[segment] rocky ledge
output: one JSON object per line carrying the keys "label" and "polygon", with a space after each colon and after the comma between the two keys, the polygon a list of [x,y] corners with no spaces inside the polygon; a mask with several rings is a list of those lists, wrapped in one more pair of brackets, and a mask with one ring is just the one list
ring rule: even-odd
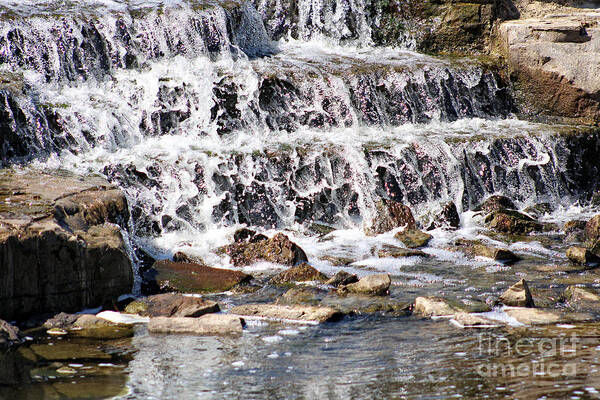
{"label": "rocky ledge", "polygon": [[8,320],[21,319],[32,315],[62,311],[68,312],[109,304],[120,295],[131,291],[133,282],[132,268],[120,227],[125,225],[129,218],[127,203],[123,193],[102,178],[94,176],[79,177],[60,172],[50,173],[28,172],[5,169],[0,171],[0,318]]}
{"label": "rocky ledge", "polygon": [[590,124],[600,124],[600,78],[597,72],[600,68],[600,13],[596,10],[575,9],[569,8],[559,13],[505,22],[499,28],[501,44],[509,65],[511,77],[516,83],[520,99],[522,111],[530,116],[543,116],[558,117],[563,121]]}

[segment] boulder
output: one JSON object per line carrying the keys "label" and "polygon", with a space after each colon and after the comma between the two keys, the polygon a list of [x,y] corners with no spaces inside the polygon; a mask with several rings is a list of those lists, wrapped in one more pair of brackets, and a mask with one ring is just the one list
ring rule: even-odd
{"label": "boulder", "polygon": [[0,214],[0,298],[0,317],[8,319],[23,319],[31,315],[63,311],[70,312],[111,303],[122,294],[131,292],[133,284],[133,273],[131,264],[119,226],[125,226],[129,217],[126,200],[122,192],[98,176],[79,177],[63,173],[29,173],[0,170],[0,197],[4,202]]}
{"label": "boulder", "polygon": [[456,206],[454,202],[449,202],[442,205],[441,209],[436,215],[433,221],[426,230],[431,230],[442,227],[448,229],[457,229],[460,225],[460,217]]}
{"label": "boulder", "polygon": [[567,258],[574,263],[579,265],[590,266],[597,265],[600,261],[600,257],[596,255],[591,252],[586,248],[577,246],[572,246],[567,249],[566,254]]}
{"label": "boulder", "polygon": [[573,323],[594,321],[595,317],[591,314],[583,313],[565,312],[557,310],[546,309],[528,308],[515,307],[505,309],[506,314],[515,319],[520,323],[527,325],[541,325],[563,323]]}
{"label": "boulder", "polygon": [[495,211],[486,216],[485,222],[487,223],[489,228],[500,232],[512,234],[528,234],[532,232],[539,232],[551,230],[552,226],[540,223],[528,216],[517,211],[509,210],[501,210],[499,211]]}
{"label": "boulder", "polygon": [[333,277],[326,281],[326,283],[332,286],[337,287],[354,283],[359,281],[358,277],[354,274],[351,274],[345,271],[341,270],[336,273]]}
{"label": "boulder", "polygon": [[381,200],[376,203],[375,215],[369,225],[365,226],[365,233],[371,236],[384,233],[399,227],[404,227],[408,229],[416,229],[416,223],[410,208],[397,201],[391,200]]}
{"label": "boulder", "polygon": [[246,242],[240,242],[225,246],[224,250],[231,258],[232,263],[236,266],[246,266],[254,263],[258,261],[266,261],[279,264],[292,266],[304,262],[308,261],[306,254],[298,245],[293,242],[284,234],[279,233],[269,239],[264,239],[253,242],[254,237]]}
{"label": "boulder", "polygon": [[587,12],[587,10],[569,9],[559,13],[546,15],[542,18],[531,18],[506,22],[499,26],[500,43],[508,62],[512,79],[516,81],[517,98],[520,102],[520,109],[533,116],[540,114],[550,117],[559,118],[566,122],[589,124],[597,124],[600,120],[600,77],[597,72],[600,68],[600,14]]}
{"label": "boulder", "polygon": [[585,228],[585,236],[587,243],[595,243],[600,237],[600,213],[590,219],[586,224],[584,230]]}
{"label": "boulder", "polygon": [[81,316],[78,314],[71,314],[62,312],[58,314],[47,320],[43,323],[43,327],[47,329],[57,328],[60,329],[70,329],[75,321]]}
{"label": "boulder", "polygon": [[130,314],[135,314],[143,316],[157,317],[161,316],[168,317],[198,317],[210,313],[215,313],[220,311],[219,305],[216,302],[197,297],[185,296],[181,294],[173,293],[166,293],[146,297],[132,302],[125,308],[124,312]]}
{"label": "boulder", "polygon": [[394,237],[404,243],[406,247],[412,249],[426,246],[433,237],[432,235],[428,234],[417,229],[406,229],[402,231],[395,234]]}
{"label": "boulder", "polygon": [[220,292],[226,291],[237,285],[249,282],[252,278],[252,276],[242,272],[228,269],[214,268],[199,264],[191,263],[175,262],[167,260],[162,260],[154,263],[150,273],[153,273],[153,278],[163,291],[171,291],[187,293],[197,293]]}
{"label": "boulder", "polygon": [[389,294],[389,288],[391,284],[391,280],[389,274],[373,274],[360,278],[358,282],[352,283],[344,286],[340,286],[338,290],[339,295],[348,293],[355,294],[373,295],[382,296]]}
{"label": "boulder", "polygon": [[535,307],[533,299],[531,293],[527,284],[525,280],[522,279],[518,282],[512,286],[508,289],[499,297],[499,301],[504,304],[508,306],[523,307]]}
{"label": "boulder", "polygon": [[278,274],[270,280],[270,284],[283,284],[296,282],[315,281],[326,281],[328,278],[318,270],[306,263],[303,263],[296,266],[290,268]]}
{"label": "boulder", "polygon": [[164,333],[171,334],[175,333],[182,334],[211,335],[221,335],[242,334],[245,323],[243,319],[238,316],[225,314],[207,314],[198,318],[180,317],[160,317],[150,318],[148,325],[148,331],[152,333]]}
{"label": "boulder", "polygon": [[263,304],[247,304],[231,308],[230,313],[238,315],[271,319],[278,320],[294,320],[320,322],[335,321],[340,320],[344,315],[334,308],[313,306],[295,305]]}
{"label": "boulder", "polygon": [[481,244],[475,244],[466,251],[473,256],[487,257],[499,262],[504,262],[509,263],[518,261],[521,258],[515,254],[511,251],[507,249],[493,247]]}

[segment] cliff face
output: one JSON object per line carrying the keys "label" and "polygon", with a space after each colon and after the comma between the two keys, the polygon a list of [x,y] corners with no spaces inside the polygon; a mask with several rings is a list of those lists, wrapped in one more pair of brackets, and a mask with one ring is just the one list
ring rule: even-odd
{"label": "cliff face", "polygon": [[3,169],[0,173],[0,289],[0,318],[10,320],[23,318],[35,314],[62,311],[75,311],[108,303],[121,294],[131,292],[133,280],[132,268],[118,224],[125,224],[129,218],[126,199],[121,192],[101,178],[65,176],[57,174],[19,173]]}

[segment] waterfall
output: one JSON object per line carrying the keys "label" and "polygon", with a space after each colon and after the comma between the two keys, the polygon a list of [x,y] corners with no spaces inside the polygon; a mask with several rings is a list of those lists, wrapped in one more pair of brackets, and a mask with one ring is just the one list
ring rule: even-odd
{"label": "waterfall", "polygon": [[597,160],[591,155],[598,146],[598,134],[568,136],[563,128],[519,121],[511,117],[514,107],[510,92],[493,68],[474,59],[445,59],[419,54],[409,50],[373,47],[369,5],[359,0],[333,2],[300,1],[294,18],[284,17],[289,3],[260,1],[226,5],[181,1],[149,7],[123,1],[101,6],[80,2],[75,13],[67,6],[50,10],[31,2],[26,17],[5,4],[0,25],[0,91],[2,118],[1,154],[4,166],[28,162],[40,168],[59,167],[82,173],[100,173],[123,188],[128,197],[134,222],[130,236],[141,245],[167,252],[169,247],[195,246],[207,253],[223,242],[228,229],[243,224],[264,228],[291,229],[317,222],[339,227],[355,227],[371,216],[378,198],[393,198],[408,204],[423,221],[443,202],[452,201],[464,212],[492,193],[503,193],[524,204],[542,201],[569,204],[589,195],[590,184],[597,184]]}

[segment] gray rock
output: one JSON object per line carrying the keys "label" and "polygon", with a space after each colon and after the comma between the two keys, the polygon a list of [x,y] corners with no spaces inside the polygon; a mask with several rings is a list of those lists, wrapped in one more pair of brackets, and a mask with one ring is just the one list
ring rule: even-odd
{"label": "gray rock", "polygon": [[207,314],[198,318],[176,317],[160,317],[150,318],[148,325],[148,331],[152,333],[167,333],[172,334],[176,333],[183,334],[212,335],[221,335],[242,334],[244,323],[243,319],[238,316],[225,314]]}
{"label": "gray rock", "polygon": [[3,320],[0,320],[0,350],[5,349],[21,342],[20,330],[16,327]]}

